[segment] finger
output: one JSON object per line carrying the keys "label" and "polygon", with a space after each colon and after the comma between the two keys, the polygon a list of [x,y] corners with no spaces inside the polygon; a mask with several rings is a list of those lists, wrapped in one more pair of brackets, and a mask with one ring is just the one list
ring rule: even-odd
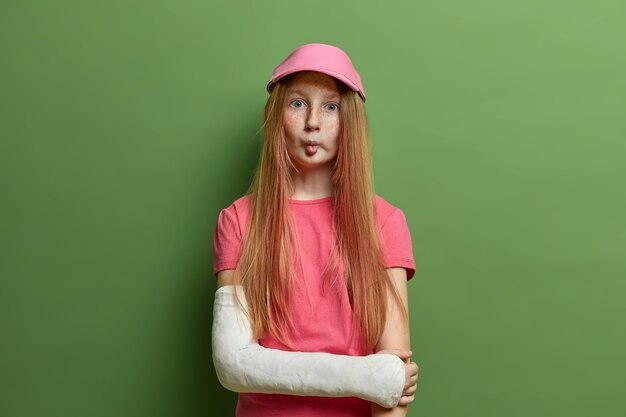
{"label": "finger", "polygon": [[415,397],[412,395],[410,396],[405,396],[401,397],[400,401],[399,401],[398,405],[407,405],[413,402]]}
{"label": "finger", "polygon": [[402,395],[405,396],[411,396],[411,395],[415,394],[416,390],[416,385],[413,385],[404,390],[404,391]]}
{"label": "finger", "polygon": [[407,395],[407,390],[408,390],[417,386],[417,381],[414,381],[416,382],[406,385],[405,386],[403,391],[403,395]]}
{"label": "finger", "polygon": [[405,381],[404,389],[405,387],[405,389],[411,386],[413,386],[417,384],[418,379],[418,375],[417,374],[415,375],[408,376],[408,377]]}

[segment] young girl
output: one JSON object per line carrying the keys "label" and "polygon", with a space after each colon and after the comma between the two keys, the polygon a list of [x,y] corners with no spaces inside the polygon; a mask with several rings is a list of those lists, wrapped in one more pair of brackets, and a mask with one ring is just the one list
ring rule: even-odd
{"label": "young girl", "polygon": [[[291,416],[404,416],[414,397],[417,380],[417,364],[410,362],[407,284],[415,272],[410,233],[403,212],[373,192],[369,131],[364,103],[366,98],[360,77],[345,52],[334,46],[315,43],[300,46],[275,68],[266,88],[270,95],[264,110],[264,140],[259,164],[248,192],[219,213],[214,239],[214,272],[218,280],[213,329],[213,355],[218,376],[223,385],[238,392],[237,417]],[[219,298],[231,294],[247,318],[249,334],[233,335],[237,326],[226,317],[230,305]],[[364,398],[376,398],[391,390],[398,393],[390,409]],[[399,372],[394,361],[401,363]]]}

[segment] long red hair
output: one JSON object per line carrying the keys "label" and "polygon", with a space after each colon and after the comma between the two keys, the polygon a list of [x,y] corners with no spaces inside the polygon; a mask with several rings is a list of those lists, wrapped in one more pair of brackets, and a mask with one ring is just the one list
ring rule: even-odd
{"label": "long red hair", "polygon": [[[289,312],[294,277],[290,253],[293,244],[297,249],[297,240],[289,210],[288,200],[293,193],[293,178],[298,172],[288,155],[282,125],[287,90],[295,74],[290,74],[277,82],[271,91],[263,111],[263,144],[260,159],[248,192],[251,196],[252,207],[247,229],[245,233],[239,261],[234,276],[235,282],[243,286],[248,306],[249,317],[256,339],[268,334],[293,349],[293,344],[289,337],[289,329],[295,330]],[[358,94],[339,81],[335,80],[341,95],[340,100],[341,129],[338,141],[338,153],[333,167],[332,178],[334,189],[334,219],[337,236],[337,245],[324,272],[324,280],[343,275],[343,282],[347,288],[351,305],[363,336],[364,349],[369,352],[373,350],[384,330],[388,309],[387,294],[390,293],[397,304],[404,320],[408,321],[408,313],[400,295],[383,265],[380,234],[376,218],[376,209],[371,170],[371,145],[367,117],[364,103]]]}

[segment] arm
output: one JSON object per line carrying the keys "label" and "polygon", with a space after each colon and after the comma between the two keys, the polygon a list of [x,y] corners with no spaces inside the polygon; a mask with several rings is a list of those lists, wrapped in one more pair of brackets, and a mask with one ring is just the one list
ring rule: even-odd
{"label": "arm", "polygon": [[[254,336],[248,319],[238,307],[234,298],[234,292],[237,291],[247,309],[243,287],[239,285],[222,285],[217,290],[215,296],[213,329],[212,333],[213,359],[219,381],[227,389],[238,392],[274,393],[296,395],[310,395],[334,397],[356,396],[389,407],[395,406],[401,398],[405,382],[405,365],[398,356],[390,354],[373,354],[366,356],[338,355],[320,352],[293,352],[267,348],[260,346]],[[227,279],[218,280],[219,285],[228,283]]]}
{"label": "arm", "polygon": [[[395,349],[410,350],[410,342],[409,325],[403,321],[401,313],[390,293],[388,296],[388,315],[385,329],[375,348],[377,352],[384,349]],[[406,309],[408,308],[407,274],[405,268],[388,268],[387,270],[403,301]],[[408,411],[408,405],[398,405],[393,408],[384,408],[379,404],[372,402],[371,410],[372,412],[372,417],[405,417]],[[413,401],[413,394],[408,398]],[[409,363],[409,358],[406,362]]]}

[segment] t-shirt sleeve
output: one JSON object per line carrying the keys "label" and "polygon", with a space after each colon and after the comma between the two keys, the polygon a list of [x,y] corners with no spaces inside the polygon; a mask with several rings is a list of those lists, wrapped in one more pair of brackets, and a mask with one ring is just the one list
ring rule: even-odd
{"label": "t-shirt sleeve", "polygon": [[397,267],[404,267],[407,271],[407,281],[411,279],[415,273],[415,264],[413,255],[412,242],[409,228],[404,214],[401,209],[395,208],[385,221],[381,227],[383,242],[384,265],[386,268]]}
{"label": "t-shirt sleeve", "polygon": [[235,269],[239,260],[242,237],[240,227],[235,207],[231,205],[230,207],[221,210],[219,214],[214,235],[213,244],[214,257],[213,260],[213,271],[215,276],[220,270],[231,269]]}

